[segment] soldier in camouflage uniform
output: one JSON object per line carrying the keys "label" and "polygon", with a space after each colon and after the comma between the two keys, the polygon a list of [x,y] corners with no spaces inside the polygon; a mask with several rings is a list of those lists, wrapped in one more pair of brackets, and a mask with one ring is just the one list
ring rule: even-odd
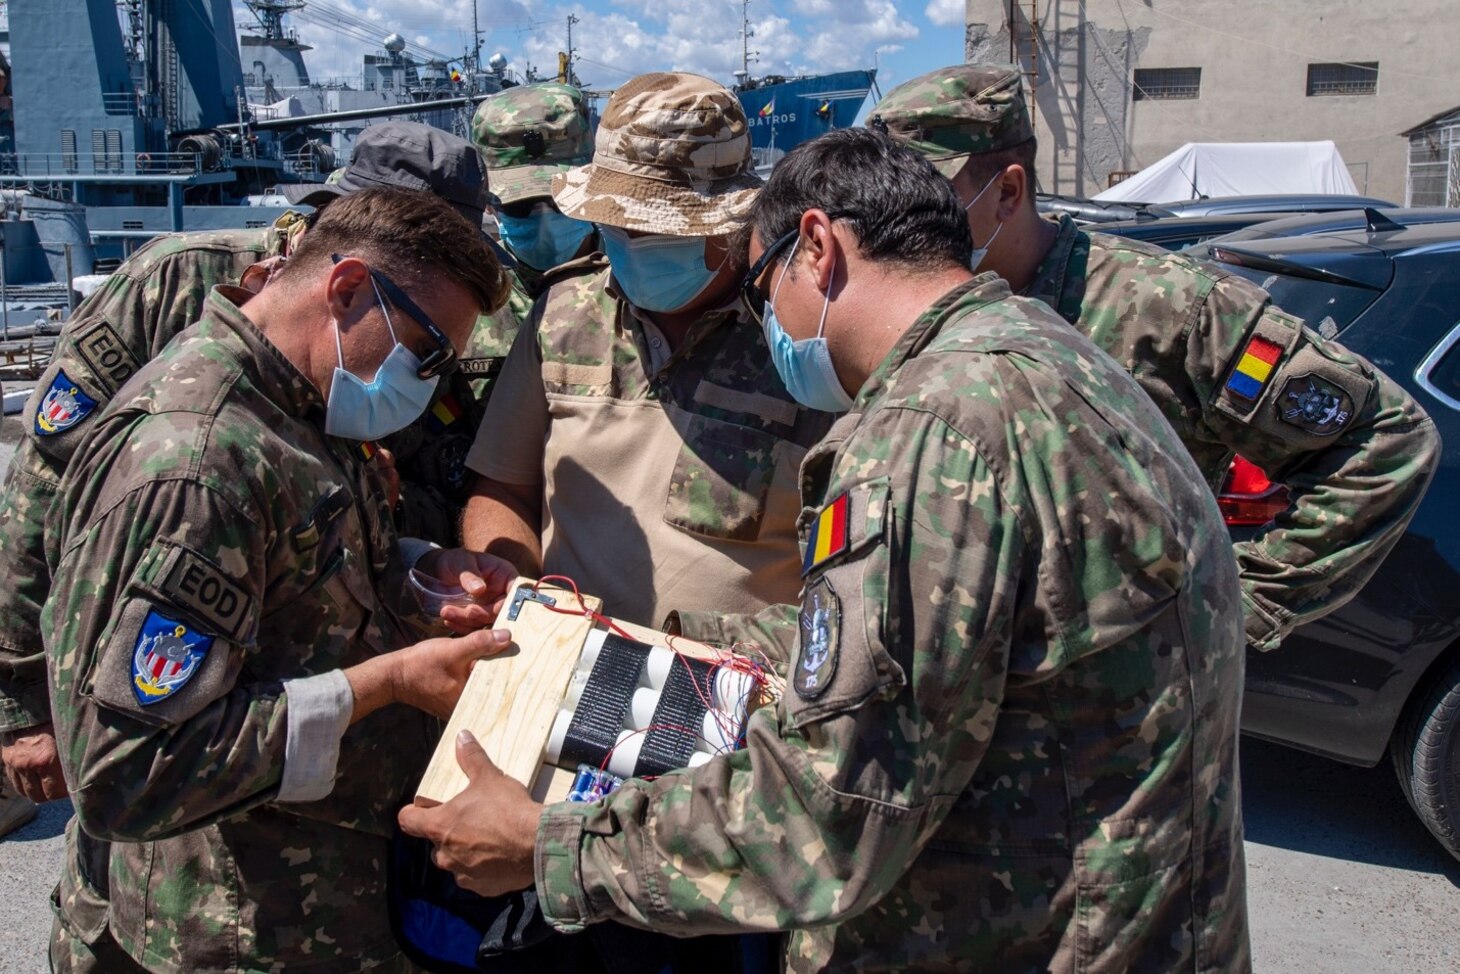
{"label": "soldier in camouflage uniform", "polygon": [[[421,667],[448,697],[459,692],[473,659],[505,644],[505,632],[408,644],[402,581],[408,565],[488,599],[502,595],[512,571],[501,561],[397,537],[390,516],[352,443],[330,435],[352,376],[378,367],[390,389],[425,408],[435,370],[448,369],[479,314],[504,301],[508,284],[478,231],[434,196],[377,188],[332,203],[271,283],[259,295],[224,286],[209,293],[200,319],[145,364],[88,426],[53,507],[46,549],[56,577],[42,615],[58,739],[77,815],[68,832],[68,864],[59,889],[51,961],[56,972],[145,970],[170,974],[287,969],[333,972],[408,970],[390,934],[383,891],[391,809],[415,785],[431,750],[436,724],[425,712],[388,704],[425,702],[396,692],[395,667]],[[478,606],[442,614],[459,631],[491,621],[487,608]],[[407,379],[380,364],[405,355]],[[403,411],[380,430],[413,418]]]}
{"label": "soldier in camouflage uniform", "polygon": [[489,201],[499,227],[503,246],[514,261],[512,294],[504,308],[479,324],[461,364],[480,400],[485,398],[499,372],[519,328],[528,317],[533,301],[542,290],[544,274],[554,267],[596,251],[598,243],[594,225],[562,215],[551,198],[552,177],[589,161],[592,150],[591,121],[585,96],[580,89],[556,82],[512,87],[481,102],[472,123],[472,137],[486,164],[491,190]]}
{"label": "soldier in camouflage uniform", "polygon": [[683,632],[762,646],[783,668],[789,684],[780,702],[751,716],[744,749],[651,781],[632,780],[600,803],[538,806],[468,739],[457,746],[472,785],[448,805],[402,810],[401,826],[438,843],[438,860],[478,890],[534,882],[550,922],[569,931],[610,917],[681,934],[741,929],[791,929],[785,964],[799,971],[1238,972],[1249,970],[1236,752],[1243,660],[1239,586],[1215,500],[1169,425],[1121,367],[1040,303],[1016,296],[992,273],[973,278],[962,206],[926,160],[872,131],[843,129],[796,148],[776,168],[754,214],[750,280],[769,292],[767,340],[827,338],[829,360],[798,352],[779,361],[788,379],[817,372],[858,391],[853,406],[802,464],[806,552],[801,607],[778,606],[754,618],[681,613]]}
{"label": "soldier in camouflage uniform", "polygon": [[[54,493],[92,419],[124,383],[201,313],[206,295],[216,285],[242,283],[252,291],[260,288],[307,226],[306,219],[291,213],[267,230],[230,230],[161,237],[145,245],[80,306],[64,328],[52,360],[22,418],[26,432],[11,463],[0,502],[0,557],[11,583],[0,590],[0,742],[10,776],[24,793],[37,800],[66,796],[51,729],[37,618],[52,579],[44,561],[43,532]],[[479,225],[485,203],[485,180],[477,153],[465,141],[414,122],[373,126],[359,139],[350,168],[326,190],[308,186],[296,199],[320,207],[344,194],[382,184],[431,189]],[[402,518],[406,533],[449,545],[456,538],[457,516],[440,496],[453,489],[460,501],[464,457],[476,424],[474,413],[452,420],[455,403],[471,401],[465,377],[454,375],[444,383],[425,418],[392,439],[407,486],[402,512],[426,511],[426,516]]]}
{"label": "soldier in camouflage uniform", "polygon": [[[464,544],[510,558],[526,573],[567,575],[621,619],[652,624],[674,605],[752,611],[793,598],[797,590],[796,473],[800,460],[830,425],[829,414],[797,405],[776,373],[764,340],[737,288],[743,263],[730,244],[761,184],[751,171],[751,142],[745,114],[734,94],[709,79],[681,73],[652,73],[634,79],[615,91],[600,121],[592,164],[555,176],[552,195],[563,215],[599,224],[608,258],[594,254],[551,271],[495,389],[467,465],[482,476],[463,523]],[[554,957],[554,964],[656,971],[667,965],[704,973],[727,967],[739,953],[736,943],[685,944],[610,927],[593,932],[596,956]],[[543,949],[574,949],[556,942]]]}
{"label": "soldier in camouflage uniform", "polygon": [[505,366],[467,465],[483,477],[463,523],[466,546],[503,554],[534,576],[540,571],[572,577],[618,617],[650,625],[676,605],[749,611],[792,598],[797,590],[794,519],[798,510],[795,475],[800,459],[829,426],[829,415],[797,405],[777,375],[759,330],[737,290],[739,258],[729,253],[729,234],[738,229],[761,183],[751,172],[750,136],[742,108],[726,88],[696,75],[661,73],[641,76],[619,88],[604,110],[592,163],[554,178],[554,198],[563,214],[600,225],[609,257],[593,255],[554,270]]}
{"label": "soldier in camouflage uniform", "polygon": [[1265,291],[1224,269],[1132,240],[1080,230],[1068,215],[1045,219],[1036,212],[1033,191],[1035,141],[1017,69],[1000,65],[959,65],[924,74],[897,87],[874,109],[869,122],[927,156],[965,200],[975,247],[987,252],[980,267],[1000,273],[1018,293],[1042,299],[1130,371],[1170,422],[1214,489],[1219,491],[1235,453],[1256,464],[1288,491],[1288,507],[1253,538],[1234,545],[1240,569],[1247,640],[1255,650],[1273,650],[1293,628],[1331,612],[1356,594],[1403,533],[1431,478],[1440,454],[1439,434],[1421,406],[1371,363],[1274,307]]}

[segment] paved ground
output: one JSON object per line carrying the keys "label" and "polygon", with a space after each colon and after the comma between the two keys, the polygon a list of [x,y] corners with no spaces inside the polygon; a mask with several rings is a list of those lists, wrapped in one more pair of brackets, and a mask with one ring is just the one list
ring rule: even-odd
{"label": "paved ground", "polygon": [[[1460,863],[1445,854],[1412,815],[1387,764],[1368,770],[1351,768],[1272,745],[1247,740],[1243,752],[1243,779],[1254,959],[1257,971],[1290,974],[1452,974],[1460,969]],[[66,802],[46,806],[37,820],[0,844],[0,974],[44,974],[44,947],[49,927],[48,895],[59,871],[62,829],[70,812]],[[16,417],[6,417],[0,431],[0,470],[9,462],[18,428]]]}

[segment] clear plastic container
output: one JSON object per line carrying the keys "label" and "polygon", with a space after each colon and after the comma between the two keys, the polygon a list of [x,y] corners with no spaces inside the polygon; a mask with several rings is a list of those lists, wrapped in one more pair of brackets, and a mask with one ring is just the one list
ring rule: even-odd
{"label": "clear plastic container", "polygon": [[449,584],[413,568],[408,575],[410,589],[424,612],[438,617],[445,606],[458,606],[465,607],[478,604],[462,587]]}

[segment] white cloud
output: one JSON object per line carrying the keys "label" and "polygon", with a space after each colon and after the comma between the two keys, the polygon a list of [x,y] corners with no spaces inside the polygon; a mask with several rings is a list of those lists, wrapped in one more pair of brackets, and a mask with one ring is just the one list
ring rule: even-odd
{"label": "white cloud", "polygon": [[945,26],[963,25],[965,20],[965,0],[930,0],[925,9],[925,13],[929,20],[938,25]]}
{"label": "white cloud", "polygon": [[[541,0],[480,0],[479,19],[485,33],[483,59],[499,49],[519,75],[530,63],[543,77],[556,74],[558,52],[566,48],[566,18],[570,12],[578,17],[574,37],[580,78],[598,88],[613,88],[636,74],[658,70],[693,71],[729,84],[742,61],[740,0],[606,0],[566,4]],[[754,0],[750,8],[753,34],[749,47],[760,54],[751,67],[753,74],[803,74],[872,66],[876,53],[890,53],[918,36],[918,27],[899,13],[893,0]],[[358,78],[361,55],[378,50],[386,33],[399,32],[424,47],[455,58],[470,46],[471,0],[322,0],[370,24],[351,38],[322,23],[334,19],[320,8],[289,18],[302,40],[316,48],[306,57],[315,80]],[[251,15],[238,4],[235,15],[240,26],[253,23]],[[933,0],[931,6],[947,6],[946,0]]]}

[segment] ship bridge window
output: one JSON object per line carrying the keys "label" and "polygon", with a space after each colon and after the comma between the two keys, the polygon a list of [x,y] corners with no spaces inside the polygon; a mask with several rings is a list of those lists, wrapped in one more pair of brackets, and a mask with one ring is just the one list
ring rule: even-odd
{"label": "ship bridge window", "polygon": [[1166,99],[1197,99],[1200,93],[1201,68],[1197,67],[1135,69],[1132,101]]}
{"label": "ship bridge window", "polygon": [[1347,95],[1375,95],[1377,90],[1378,62],[1352,62],[1348,63],[1312,63],[1308,65],[1306,96]]}

